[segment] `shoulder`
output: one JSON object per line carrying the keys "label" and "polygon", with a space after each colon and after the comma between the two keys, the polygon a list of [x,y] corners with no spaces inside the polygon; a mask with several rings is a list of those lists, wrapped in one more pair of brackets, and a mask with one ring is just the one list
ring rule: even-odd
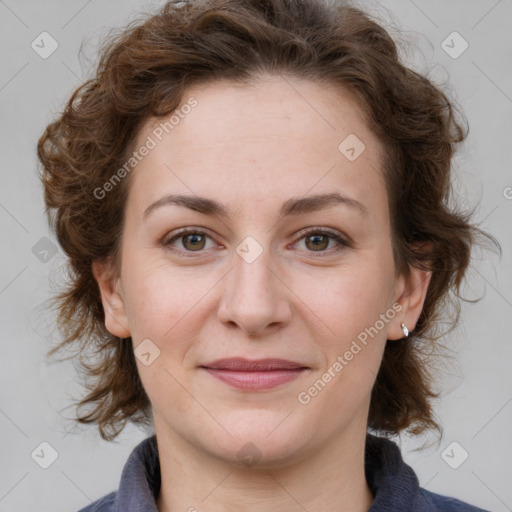
{"label": "shoulder", "polygon": [[117,491],[114,491],[91,503],[85,507],[79,510],[78,512],[114,512],[114,505],[117,493]]}
{"label": "shoulder", "polygon": [[154,510],[156,498],[160,488],[160,469],[156,438],[154,435],[140,442],[131,452],[123,468],[118,489],[89,504],[77,512],[133,512],[141,510]]}
{"label": "shoulder", "polygon": [[366,442],[365,457],[365,471],[368,483],[374,495],[374,501],[369,512],[471,512],[490,512],[454,498],[435,493],[419,486],[418,478],[412,467],[404,462],[399,446],[393,440],[368,434]]}
{"label": "shoulder", "polygon": [[452,497],[447,496],[435,493],[422,488],[419,489],[420,499],[426,510],[445,512],[490,512],[488,511],[477,507]]}

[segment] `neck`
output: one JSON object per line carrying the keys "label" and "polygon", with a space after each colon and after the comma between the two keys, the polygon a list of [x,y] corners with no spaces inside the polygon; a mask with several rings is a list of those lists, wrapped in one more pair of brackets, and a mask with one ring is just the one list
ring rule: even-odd
{"label": "neck", "polygon": [[373,501],[373,496],[366,480],[364,469],[364,452],[366,429],[351,429],[338,434],[335,440],[330,440],[321,446],[316,445],[292,463],[275,463],[265,469],[255,467],[241,467],[200,450],[169,429],[168,425],[161,424],[155,420],[155,432],[157,437],[161,474],[161,487],[157,502],[158,512],[198,511],[219,512],[254,512],[264,510],[268,512],[287,510],[334,512],[367,512]]}

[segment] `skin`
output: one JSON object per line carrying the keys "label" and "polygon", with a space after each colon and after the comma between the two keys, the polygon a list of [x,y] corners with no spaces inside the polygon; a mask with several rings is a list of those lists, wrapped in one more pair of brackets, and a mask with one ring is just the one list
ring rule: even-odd
{"label": "skin", "polygon": [[[94,261],[93,270],[101,291],[107,329],[116,336],[132,339],[134,349],[148,337],[161,353],[148,367],[137,360],[139,375],[152,404],[162,475],[162,486],[157,502],[159,512],[197,511],[367,511],[374,499],[364,475],[364,446],[371,392],[386,344],[403,338],[402,321],[413,331],[422,308],[431,274],[414,268],[409,279],[395,273],[386,189],[380,167],[382,147],[364,122],[352,97],[345,91],[290,77],[262,76],[249,87],[221,81],[188,90],[182,102],[194,96],[199,104],[138,164],[131,179],[122,238],[122,264],[118,275],[108,262]],[[218,358],[239,356],[254,359],[276,357],[298,361],[310,369],[293,381],[265,391],[243,391],[224,384],[199,367]],[[308,390],[350,347],[353,340],[395,305],[402,308],[307,405],[298,402],[298,394]],[[364,204],[366,215],[343,203],[305,214],[279,217],[280,205],[289,198],[338,191]],[[225,204],[230,216],[224,219],[172,204],[154,210],[144,221],[143,212],[149,205],[168,193],[205,196]],[[338,149],[338,145],[353,132],[367,147],[355,161],[349,161]],[[183,227],[203,228],[208,234],[195,250],[190,236],[172,241],[176,254],[163,244]],[[307,236],[300,231],[307,228],[329,228],[352,241],[350,246],[339,245],[333,238],[320,239],[316,249],[313,230]],[[252,236],[264,251],[250,264],[235,251],[247,236]],[[243,465],[236,454],[249,441],[257,448],[259,460],[252,466]],[[142,145],[156,124],[152,118],[140,130],[136,147]]]}

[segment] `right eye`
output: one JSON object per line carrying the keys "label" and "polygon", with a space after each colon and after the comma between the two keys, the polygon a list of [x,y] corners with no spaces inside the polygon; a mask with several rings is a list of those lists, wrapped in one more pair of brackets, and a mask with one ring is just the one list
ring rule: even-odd
{"label": "right eye", "polygon": [[[164,246],[173,252],[180,253],[190,253],[201,252],[205,249],[206,237],[211,238],[208,233],[200,229],[192,228],[186,228],[177,232],[170,238],[163,242]],[[183,248],[175,248],[173,245],[175,241],[178,241],[182,244]]]}

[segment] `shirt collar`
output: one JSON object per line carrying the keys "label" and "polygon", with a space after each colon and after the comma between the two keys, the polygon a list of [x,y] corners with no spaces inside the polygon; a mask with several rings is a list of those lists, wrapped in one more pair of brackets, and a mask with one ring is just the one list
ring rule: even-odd
{"label": "shirt collar", "polygon": [[[419,482],[412,468],[404,463],[398,446],[390,440],[367,433],[366,437],[365,458],[364,466],[367,482],[374,496],[374,500],[368,512],[377,512],[415,510],[418,503],[419,491]],[[119,489],[115,498],[114,512],[158,512],[156,505],[156,500],[160,490],[161,476],[156,437],[154,434],[137,445],[130,455],[123,469]]]}
{"label": "shirt collar", "polygon": [[374,496],[374,500],[368,512],[405,511],[424,510],[420,503],[420,489],[418,479],[413,469],[403,461],[399,447],[389,439],[378,437],[368,433],[366,437],[365,458],[365,473],[368,484]]}
{"label": "shirt collar", "polygon": [[116,498],[114,508],[114,512],[158,512],[156,505],[156,500],[160,490],[161,480],[160,465],[156,437],[154,434],[137,445],[130,455],[123,469],[120,484]]}

